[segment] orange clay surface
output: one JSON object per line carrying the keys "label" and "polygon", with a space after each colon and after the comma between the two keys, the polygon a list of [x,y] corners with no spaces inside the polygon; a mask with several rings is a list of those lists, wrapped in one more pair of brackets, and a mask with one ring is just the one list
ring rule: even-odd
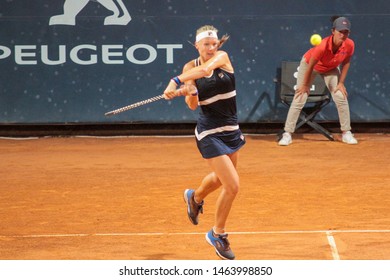
{"label": "orange clay surface", "polygon": [[[184,189],[197,187],[204,175],[210,172],[208,165],[200,156],[193,137],[146,137],[100,138],[77,137],[72,138],[0,139],[0,259],[27,260],[43,259],[78,260],[199,260],[218,259],[212,247],[206,243],[204,235],[213,225],[217,192],[207,197],[198,227],[189,222],[182,196]],[[231,246],[238,260],[275,260],[390,259],[390,134],[356,134],[359,145],[347,145],[340,142],[340,136],[333,142],[318,134],[296,134],[290,147],[278,147],[275,135],[246,135],[247,143],[240,152],[239,169],[241,185],[227,224]]]}

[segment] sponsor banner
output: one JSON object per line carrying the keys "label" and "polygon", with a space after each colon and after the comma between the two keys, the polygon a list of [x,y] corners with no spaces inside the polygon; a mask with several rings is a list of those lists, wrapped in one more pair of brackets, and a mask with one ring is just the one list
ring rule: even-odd
{"label": "sponsor banner", "polygon": [[[0,18],[0,123],[25,123],[152,122],[192,122],[196,121],[197,113],[187,109],[182,98],[169,101],[162,100],[109,118],[103,116],[105,112],[162,94],[170,78],[181,73],[184,64],[199,55],[193,45],[196,29],[205,24],[212,24],[220,30],[219,34],[230,34],[230,39],[222,48],[228,52],[235,68],[239,119],[243,122],[284,122],[287,111],[279,101],[277,73],[283,61],[299,61],[303,53],[310,47],[309,37],[314,33],[319,33],[324,37],[330,34],[328,3],[305,4],[305,11],[300,5],[277,0],[258,5],[256,1],[248,1],[246,5],[240,5],[240,1],[183,1],[75,0],[39,0],[27,4],[21,1],[1,1]],[[365,1],[353,1],[337,13],[357,12],[350,15],[353,31],[350,35],[357,45],[346,84],[350,97],[351,115],[352,121],[381,121],[390,119],[390,102],[386,95],[389,85],[390,64],[381,58],[386,57],[390,18],[382,13],[382,3],[376,7],[363,8]],[[331,103],[318,117],[329,121],[338,121],[337,109]],[[314,16],[310,5],[314,5],[318,13]]]}

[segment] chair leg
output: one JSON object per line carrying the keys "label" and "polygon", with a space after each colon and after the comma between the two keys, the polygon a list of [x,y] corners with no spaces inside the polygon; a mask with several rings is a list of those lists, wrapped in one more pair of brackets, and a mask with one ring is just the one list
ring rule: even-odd
{"label": "chair leg", "polygon": [[324,135],[327,138],[332,141],[334,141],[333,135],[327,130],[318,124],[316,122],[312,121],[316,115],[319,111],[320,110],[316,110],[308,114],[306,112],[302,111],[299,117],[300,117],[301,120],[302,121],[297,124],[296,129],[297,129],[302,126],[302,125],[307,124],[317,131]]}
{"label": "chair leg", "polygon": [[327,138],[332,141],[334,141],[333,135],[327,130],[318,124],[309,120],[308,119],[307,124],[322,134]]}
{"label": "chair leg", "polygon": [[276,136],[276,141],[278,142],[282,139],[283,135],[284,131],[285,133],[284,129],[283,129],[279,131]]}
{"label": "chair leg", "polygon": [[[303,109],[300,114],[299,117],[301,121],[297,124],[295,130],[299,129],[301,127],[305,124],[309,125],[310,126],[317,131],[325,136],[325,137],[331,141],[334,141],[334,138],[332,134],[327,130],[317,123],[313,121],[318,112],[330,102],[330,99],[329,99],[315,105],[316,106],[306,108],[306,110]],[[284,132],[284,128],[278,132],[276,137],[277,141],[280,141]],[[288,107],[290,106],[288,103],[282,100],[282,103]]]}

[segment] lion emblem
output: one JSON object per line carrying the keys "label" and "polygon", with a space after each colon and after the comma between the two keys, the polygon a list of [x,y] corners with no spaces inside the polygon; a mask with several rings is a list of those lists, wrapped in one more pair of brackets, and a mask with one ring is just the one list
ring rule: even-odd
{"label": "lion emblem", "polygon": [[[91,0],[65,0],[63,8],[63,14],[50,17],[49,25],[76,25],[76,17],[80,12]],[[104,7],[113,13],[113,14],[105,18],[104,25],[127,25],[131,21],[131,17],[129,13],[122,0],[92,0],[99,3]]]}

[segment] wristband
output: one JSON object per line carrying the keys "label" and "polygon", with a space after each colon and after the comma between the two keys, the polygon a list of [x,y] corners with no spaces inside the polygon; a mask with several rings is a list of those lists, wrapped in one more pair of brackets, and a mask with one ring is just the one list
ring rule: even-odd
{"label": "wristband", "polygon": [[175,77],[170,80],[172,80],[178,85],[182,84],[181,83],[180,78],[179,80],[178,76]]}
{"label": "wristband", "polygon": [[198,91],[195,91],[197,92],[190,94],[193,96],[197,96],[198,95]]}

